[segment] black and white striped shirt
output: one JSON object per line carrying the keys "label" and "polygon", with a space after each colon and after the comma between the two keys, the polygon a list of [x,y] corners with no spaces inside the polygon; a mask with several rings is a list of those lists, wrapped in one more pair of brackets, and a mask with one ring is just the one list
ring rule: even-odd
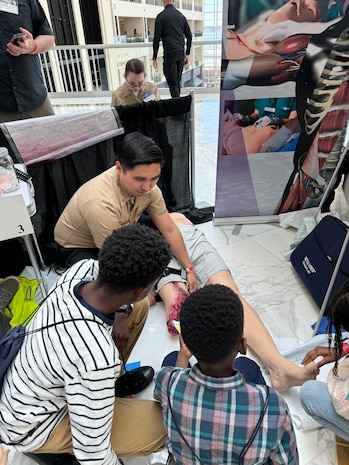
{"label": "black and white striped shirt", "polygon": [[90,306],[83,300],[79,292],[81,282],[94,280],[98,273],[98,262],[94,260],[85,260],[74,265],[59,279],[55,287],[34,317],[28,327],[28,332],[51,325],[47,328],[27,335],[18,354],[7,372],[0,400],[0,436],[3,443],[14,444],[19,451],[32,451],[44,444],[53,430],[66,414],[69,412],[74,453],[79,463],[86,465],[114,465],[119,463],[110,443],[110,436],[115,400],[115,380],[120,375],[121,364],[118,351],[111,336],[113,321]]}

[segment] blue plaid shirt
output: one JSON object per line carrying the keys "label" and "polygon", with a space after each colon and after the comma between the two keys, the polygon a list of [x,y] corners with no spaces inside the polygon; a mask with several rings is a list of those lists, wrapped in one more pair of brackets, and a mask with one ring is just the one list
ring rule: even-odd
{"label": "blue plaid shirt", "polygon": [[[238,464],[240,454],[251,436],[263,409],[266,395],[266,387],[244,382],[239,374],[226,378],[214,378],[203,375],[196,365],[190,369],[184,369],[165,367],[158,373],[155,382],[155,398],[159,400],[162,407],[164,420],[168,438],[167,445],[176,462],[185,465],[205,463],[213,465]],[[271,387],[269,404],[258,432],[244,459],[244,465],[268,464],[295,465],[299,463],[295,436],[287,405],[283,398]],[[169,407],[168,396],[177,423],[191,450],[182,438],[174,421]]]}

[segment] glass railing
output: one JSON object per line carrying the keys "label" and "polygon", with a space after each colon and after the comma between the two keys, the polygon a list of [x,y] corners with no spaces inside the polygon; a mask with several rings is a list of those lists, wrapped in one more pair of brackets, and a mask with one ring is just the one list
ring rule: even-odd
{"label": "glass railing", "polygon": [[129,43],[135,43],[144,42],[144,38],[141,36],[132,36],[130,37],[126,36],[126,42]]}
{"label": "glass railing", "polygon": [[[109,93],[121,85],[124,81],[123,75],[126,62],[132,58],[139,58],[144,62],[148,79],[155,81],[160,89],[167,87],[165,78],[162,73],[162,50],[160,46],[158,57],[159,70],[155,70],[152,66],[152,42],[139,42],[135,40],[131,43],[119,43],[107,45],[63,46],[58,46],[46,53],[41,55],[42,71],[47,88],[51,96],[58,96],[62,94],[73,97],[85,93],[91,96],[95,93],[104,92]],[[221,48],[221,40],[205,40],[204,36],[199,40],[194,40],[189,64],[184,68],[182,82],[183,86],[198,89],[208,87],[212,89],[220,87]],[[140,36],[133,39],[143,40]]]}
{"label": "glass railing", "polygon": [[150,5],[163,6],[162,0],[145,0],[145,3]]}

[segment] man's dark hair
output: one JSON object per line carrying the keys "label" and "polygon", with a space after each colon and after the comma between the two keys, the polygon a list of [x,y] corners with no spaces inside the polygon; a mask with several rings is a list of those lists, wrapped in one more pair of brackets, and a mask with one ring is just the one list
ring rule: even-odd
{"label": "man's dark hair", "polygon": [[124,170],[129,170],[140,164],[148,164],[159,163],[162,169],[164,163],[164,158],[163,153],[159,146],[150,138],[139,132],[132,132],[125,136],[119,145],[117,159],[121,164]]}
{"label": "man's dark hair", "polygon": [[189,295],[181,307],[180,316],[181,332],[183,340],[188,348],[199,362],[215,363],[219,361],[229,354],[232,350],[238,346],[243,336],[243,307],[239,298],[235,292],[228,287],[218,284],[206,286]]}
{"label": "man's dark hair", "polygon": [[131,59],[126,63],[125,72],[125,77],[127,77],[127,74],[131,72],[137,74],[145,73],[145,68],[143,63],[141,60],[134,58],[135,59]]}
{"label": "man's dark hair", "polygon": [[124,226],[113,231],[111,235],[105,240],[99,253],[99,272],[98,279],[101,285],[105,286],[111,293],[122,293],[148,286],[161,276],[170,260],[171,255],[169,246],[159,232],[147,226],[138,224],[133,224]]}

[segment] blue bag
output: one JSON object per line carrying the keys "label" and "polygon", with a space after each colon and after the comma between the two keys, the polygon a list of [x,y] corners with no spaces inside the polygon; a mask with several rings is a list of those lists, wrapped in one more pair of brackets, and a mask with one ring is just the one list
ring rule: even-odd
{"label": "blue bag", "polygon": [[[34,312],[30,315],[24,323],[24,325],[19,325],[12,328],[4,337],[0,338],[0,393],[1,395],[4,380],[7,369],[9,368],[16,355],[17,355],[24,341],[26,334],[30,334],[42,330],[42,328],[27,332],[26,330],[26,326],[31,320],[44,303],[52,293],[55,289],[52,289],[43,300],[37,307]],[[44,328],[47,328],[52,325],[49,325]]]}
{"label": "blue bag", "polygon": [[[34,316],[51,294],[54,293],[57,288],[53,288],[46,296],[40,304],[24,323],[24,325],[18,325],[11,329],[4,337],[0,338],[0,395],[2,390],[5,376],[7,370],[18,353],[24,341],[26,335],[29,335],[48,328],[69,322],[84,320],[84,318],[79,318],[60,321],[56,323],[49,324],[43,327],[27,331],[26,325]],[[95,320],[96,323],[103,326],[103,324]],[[59,285],[62,286],[64,282]]]}
{"label": "blue bag", "polygon": [[[85,321],[84,317],[73,319],[63,320],[56,323],[49,324],[43,327],[28,331],[25,326],[19,325],[11,329],[4,337],[0,339],[0,395],[2,390],[5,376],[7,370],[10,366],[15,357],[19,351],[24,341],[26,335],[29,335],[42,330],[55,326],[69,322],[81,321]],[[103,324],[98,321],[93,321],[97,324],[103,326]],[[38,309],[41,307],[39,305]]]}
{"label": "blue bag", "polygon": [[17,353],[18,353],[23,342],[26,334],[26,326],[18,325],[10,330],[4,337],[0,339],[0,393],[1,393],[6,372],[9,367],[14,359]]}
{"label": "blue bag", "polygon": [[[296,248],[292,253],[290,258],[293,266],[310,293],[317,305],[321,308],[335,268],[337,263],[348,228],[348,226],[340,220],[332,216],[328,215],[323,218],[313,230]],[[335,292],[349,279],[349,247],[347,247],[342,260],[332,289],[326,307],[326,313]]]}

